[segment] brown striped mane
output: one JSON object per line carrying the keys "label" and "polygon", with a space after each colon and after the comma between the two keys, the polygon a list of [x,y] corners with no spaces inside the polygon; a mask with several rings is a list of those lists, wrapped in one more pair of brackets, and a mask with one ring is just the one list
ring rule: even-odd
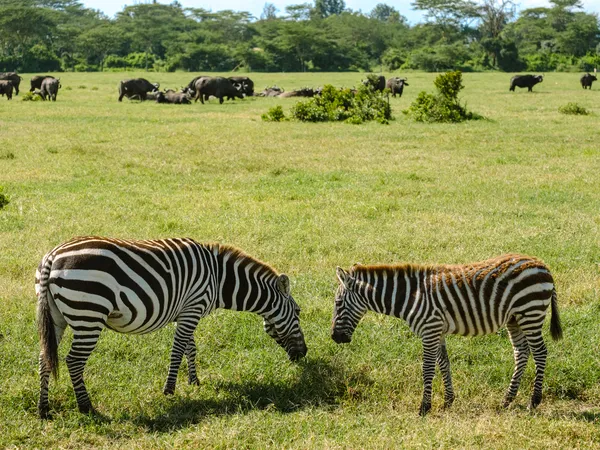
{"label": "brown striped mane", "polygon": [[268,264],[257,259],[249,255],[240,249],[236,247],[226,244],[213,243],[209,244],[205,244],[212,249],[217,249],[219,255],[223,255],[227,254],[231,255],[234,259],[241,259],[246,262],[252,263],[256,266],[258,266],[265,270],[269,272],[275,277],[279,276],[278,272],[272,267]]}

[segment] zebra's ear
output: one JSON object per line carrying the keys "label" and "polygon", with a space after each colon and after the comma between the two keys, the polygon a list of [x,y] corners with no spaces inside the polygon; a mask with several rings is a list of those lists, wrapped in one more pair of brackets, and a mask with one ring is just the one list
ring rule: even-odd
{"label": "zebra's ear", "polygon": [[290,281],[287,275],[283,274],[280,274],[277,280],[277,286],[278,288],[283,294],[288,295],[290,294]]}
{"label": "zebra's ear", "polygon": [[354,280],[345,270],[338,266],[337,268],[336,266],[336,274],[338,279],[343,286],[347,289],[351,289],[354,285]]}

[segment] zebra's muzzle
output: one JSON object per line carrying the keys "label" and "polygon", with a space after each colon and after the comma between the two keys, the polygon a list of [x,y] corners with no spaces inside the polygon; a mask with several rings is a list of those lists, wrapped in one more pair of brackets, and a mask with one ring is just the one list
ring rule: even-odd
{"label": "zebra's muzzle", "polygon": [[348,343],[352,342],[351,341],[351,337],[350,335],[346,333],[340,332],[334,329],[332,332],[331,337],[337,344]]}
{"label": "zebra's muzzle", "polygon": [[301,346],[293,348],[288,351],[288,356],[291,362],[296,362],[307,355],[307,348],[305,344]]}

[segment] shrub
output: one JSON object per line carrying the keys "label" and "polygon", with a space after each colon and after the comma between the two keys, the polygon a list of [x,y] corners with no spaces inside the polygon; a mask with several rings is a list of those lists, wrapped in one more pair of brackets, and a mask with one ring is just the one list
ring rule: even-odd
{"label": "shrub", "polygon": [[282,105],[279,105],[269,109],[267,113],[261,115],[262,120],[265,121],[275,122],[279,122],[287,120],[287,119],[281,106]]}
{"label": "shrub", "polygon": [[348,89],[338,89],[331,85],[324,85],[320,95],[305,101],[298,102],[291,110],[292,117],[298,120],[312,122],[335,121],[343,121],[347,123],[358,124],[367,121],[375,120],[385,125],[392,119],[391,108],[384,94],[368,86],[362,85],[355,91]]}
{"label": "shrub", "polygon": [[458,96],[459,93],[464,87],[462,83],[462,73],[458,71],[441,74],[435,79],[434,84],[438,92],[434,95],[423,91],[419,93],[417,98],[404,113],[416,121],[421,122],[436,122],[457,123],[467,120],[480,119],[480,116],[467,110],[466,106],[461,105]]}
{"label": "shrub", "polygon": [[585,108],[573,102],[570,102],[558,108],[558,111],[563,114],[572,115],[589,115],[591,112]]}
{"label": "shrub", "polygon": [[10,198],[6,195],[4,194],[2,185],[1,187],[0,185],[0,209],[2,209],[7,205],[10,203]]}
{"label": "shrub", "polygon": [[25,92],[22,97],[22,101],[37,101],[41,100],[41,96],[38,94],[31,92]]}

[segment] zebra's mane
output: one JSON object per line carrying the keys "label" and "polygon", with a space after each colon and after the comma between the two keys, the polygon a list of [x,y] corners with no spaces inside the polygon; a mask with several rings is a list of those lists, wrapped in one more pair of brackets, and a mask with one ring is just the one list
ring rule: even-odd
{"label": "zebra's mane", "polygon": [[279,273],[275,269],[269,265],[247,254],[240,249],[230,245],[217,243],[215,244],[208,244],[214,249],[216,249],[219,255],[224,255],[228,254],[237,260],[240,259],[247,263],[251,263],[256,266],[260,267],[272,274],[274,277],[278,277]]}
{"label": "zebra's mane", "polygon": [[366,274],[390,272],[412,273],[418,270],[425,270],[423,269],[434,267],[430,265],[422,265],[416,264],[404,263],[402,264],[393,264],[387,265],[383,264],[375,265],[368,265],[356,264],[351,267],[349,273],[359,279]]}

